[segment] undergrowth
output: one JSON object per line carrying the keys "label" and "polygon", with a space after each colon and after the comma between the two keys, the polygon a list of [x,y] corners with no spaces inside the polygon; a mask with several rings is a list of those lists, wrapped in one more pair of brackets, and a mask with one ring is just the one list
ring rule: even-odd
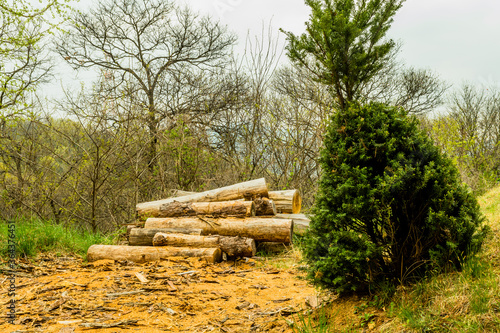
{"label": "undergrowth", "polygon": [[[464,259],[461,272],[432,274],[418,283],[408,286],[384,286],[375,294],[363,297],[354,296],[345,298],[326,305],[321,309],[307,315],[303,314],[297,317],[292,326],[294,332],[421,332],[500,332],[500,185],[480,197],[478,201],[491,229],[490,235],[479,254],[473,257]],[[338,311],[339,309],[351,314],[349,322],[331,324],[336,319],[330,315],[328,321],[321,313]]]}
{"label": "undergrowth", "polygon": [[[88,248],[94,244],[113,244],[117,242],[119,236],[117,233],[109,235],[103,235],[99,233],[94,233],[86,231],[80,231],[68,226],[53,223],[52,221],[44,221],[36,219],[17,219],[15,223],[14,241],[15,245],[15,254],[17,258],[24,258],[35,257],[40,253],[50,252],[60,255],[77,255],[85,258]],[[5,261],[9,257],[8,236],[8,223],[5,221],[0,221],[0,255]]]}

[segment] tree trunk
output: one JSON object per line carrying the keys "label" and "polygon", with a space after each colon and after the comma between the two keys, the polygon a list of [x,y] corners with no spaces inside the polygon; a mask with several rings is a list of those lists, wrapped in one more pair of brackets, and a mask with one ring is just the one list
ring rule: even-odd
{"label": "tree trunk", "polygon": [[202,229],[202,235],[211,235],[216,234],[224,236],[237,236],[251,238],[257,241],[279,242],[288,243],[292,242],[293,221],[288,219],[260,218],[249,218],[243,219],[239,218],[215,219],[196,217],[194,218],[148,218],[145,224],[145,229],[154,228],[183,228]]}
{"label": "tree trunk", "polygon": [[254,201],[222,201],[220,202],[177,202],[167,203],[160,205],[159,212],[155,217],[173,217],[205,215],[211,215],[215,217],[225,217],[229,216],[238,217],[246,217],[255,216],[256,212]]}
{"label": "tree trunk", "polygon": [[251,238],[233,237],[221,236],[217,235],[211,236],[200,236],[176,234],[157,233],[153,239],[153,245],[156,246],[191,247],[196,248],[209,248],[218,247],[230,256],[251,257],[255,255],[256,249],[255,241]]}
{"label": "tree trunk", "polygon": [[256,213],[257,216],[272,216],[277,214],[276,206],[273,201],[268,199],[269,198],[258,198],[254,200]]}
{"label": "tree trunk", "polygon": [[221,258],[221,250],[218,248],[191,248],[169,247],[137,246],[105,245],[93,245],[88,249],[87,256],[88,262],[105,259],[116,260],[126,260],[138,263],[142,263],[163,260],[172,257],[197,257],[205,259],[207,262],[211,263],[220,262]]}
{"label": "tree trunk", "polygon": [[268,197],[268,192],[267,185],[264,178],[254,180],[233,185],[208,191],[175,198],[170,198],[152,202],[139,203],[136,207],[137,215],[140,217],[146,217],[156,216],[159,212],[161,205],[174,202],[205,202],[226,201],[242,199],[251,200],[260,197]]}
{"label": "tree trunk", "polygon": [[310,220],[305,214],[278,214],[277,213],[276,218],[291,219],[293,220],[293,233],[296,234],[300,235],[304,235],[305,233],[308,229],[309,228]]}
{"label": "tree trunk", "polygon": [[269,198],[274,201],[278,213],[287,213],[296,214],[300,213],[302,200],[300,194],[298,190],[287,190],[283,191],[269,191]]}
{"label": "tree trunk", "polygon": [[193,235],[201,235],[202,229],[180,228],[171,228],[153,229],[135,228],[131,230],[128,238],[129,240],[129,245],[134,246],[153,246],[153,239],[156,233],[171,233]]}

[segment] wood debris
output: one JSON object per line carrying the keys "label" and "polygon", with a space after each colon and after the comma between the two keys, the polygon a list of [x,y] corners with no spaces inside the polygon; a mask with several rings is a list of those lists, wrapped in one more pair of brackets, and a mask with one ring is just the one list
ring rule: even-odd
{"label": "wood debris", "polygon": [[134,325],[136,325],[139,320],[124,320],[116,322],[107,324],[108,323],[81,323],[80,326],[87,328],[107,328],[120,327],[124,327]]}

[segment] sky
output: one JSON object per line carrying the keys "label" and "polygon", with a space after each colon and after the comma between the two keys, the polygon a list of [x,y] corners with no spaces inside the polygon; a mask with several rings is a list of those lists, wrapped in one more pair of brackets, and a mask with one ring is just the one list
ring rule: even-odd
{"label": "sky", "polygon": [[[500,10],[500,0],[407,0],[396,15],[391,29],[388,34],[389,37],[402,43],[400,58],[406,65],[433,71],[449,84],[459,86],[465,82],[487,86],[500,85]],[[282,46],[285,42],[284,34],[278,32],[279,28],[298,34],[302,34],[310,12],[303,0],[176,0],[180,3],[183,2],[194,10],[219,20],[239,36],[239,45],[237,51],[242,52],[247,34],[251,36],[261,35],[263,26],[271,25],[274,35],[280,39]],[[76,73],[64,66],[59,66],[59,86],[78,86],[80,81],[88,81],[93,75],[84,72]],[[91,7],[92,1],[81,0],[76,6],[81,10]],[[287,56],[283,55],[282,61],[286,61]],[[59,88],[53,88],[53,93]]]}

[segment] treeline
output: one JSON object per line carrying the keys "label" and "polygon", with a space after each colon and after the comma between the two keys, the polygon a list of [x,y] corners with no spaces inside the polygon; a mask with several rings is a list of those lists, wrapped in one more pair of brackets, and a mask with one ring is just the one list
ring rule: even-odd
{"label": "treeline", "polygon": [[[281,51],[272,32],[248,39],[246,53],[237,57],[232,53],[237,38],[217,22],[170,2],[150,0],[110,0],[96,5],[86,13],[76,13],[53,42],[57,56],[77,68],[95,68],[101,75],[91,86],[65,95],[51,103],[40,102],[29,93],[36,84],[49,80],[50,66],[45,62],[32,62],[29,45],[19,45],[19,50],[33,66],[31,72],[15,71],[15,63],[9,77],[2,77],[0,137],[0,217],[6,219],[18,216],[34,216],[87,229],[109,231],[134,220],[136,203],[167,197],[175,190],[200,191],[265,176],[271,188],[278,190],[292,188],[301,190],[304,208],[313,204],[320,173],[318,156],[328,118],[339,106],[334,93],[303,68],[284,64],[280,59]],[[426,119],[423,123],[441,148],[454,157],[464,179],[474,191],[481,191],[498,180],[499,104],[498,92],[465,86],[446,101],[445,96],[448,86],[430,71],[405,67],[396,60],[398,52],[393,52],[385,61],[383,69],[367,84],[357,88],[361,99],[386,102],[404,107],[407,111]],[[448,112],[442,117],[431,116],[431,112],[444,103]],[[11,103],[6,103],[5,92],[20,92]],[[8,86],[14,81],[27,83],[31,84]],[[37,53],[49,48],[38,44]]]}

